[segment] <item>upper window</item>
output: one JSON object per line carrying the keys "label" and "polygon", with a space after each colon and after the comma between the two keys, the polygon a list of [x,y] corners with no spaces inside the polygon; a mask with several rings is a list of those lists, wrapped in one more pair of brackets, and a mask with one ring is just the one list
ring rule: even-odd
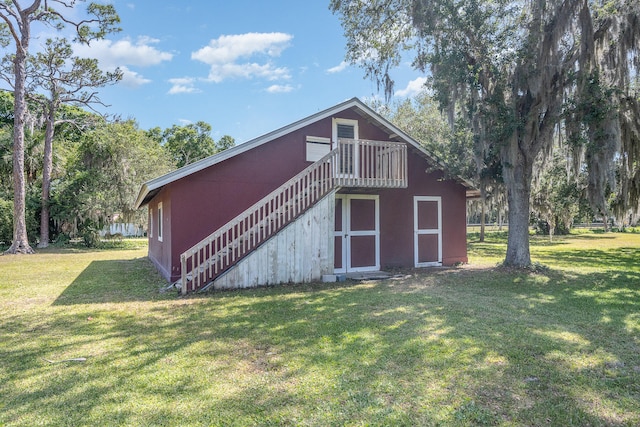
{"label": "upper window", "polygon": [[337,136],[338,138],[342,138],[355,139],[355,126],[350,124],[342,124],[338,123],[337,126]]}
{"label": "upper window", "polygon": [[162,242],[163,236],[163,206],[162,202],[160,202],[157,209],[158,215],[157,228],[157,232],[158,240]]}
{"label": "upper window", "polygon": [[333,118],[333,126],[332,139],[335,144],[339,138],[352,139],[358,139],[358,120],[349,119]]}

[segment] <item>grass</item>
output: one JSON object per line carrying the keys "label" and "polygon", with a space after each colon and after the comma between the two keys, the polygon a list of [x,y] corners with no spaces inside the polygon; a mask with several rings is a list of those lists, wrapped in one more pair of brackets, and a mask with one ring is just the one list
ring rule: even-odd
{"label": "grass", "polygon": [[[470,265],[455,269],[435,269],[409,272],[400,279],[375,282],[293,285],[182,298],[157,292],[165,284],[147,260],[145,245],[132,242],[109,250],[49,249],[32,256],[0,256],[0,426],[75,426],[120,425],[152,426],[259,425],[357,426],[372,425],[496,425],[611,426],[640,424],[640,248],[640,234],[615,233],[558,237],[551,244],[544,238],[532,237],[532,259],[549,267],[530,274],[494,268],[504,254],[505,236],[492,233],[484,244],[470,239]],[[87,361],[63,361],[82,357]]]}

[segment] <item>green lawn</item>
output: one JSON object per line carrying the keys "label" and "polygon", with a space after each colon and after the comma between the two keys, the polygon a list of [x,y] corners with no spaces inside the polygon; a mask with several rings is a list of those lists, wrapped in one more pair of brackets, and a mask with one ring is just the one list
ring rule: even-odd
{"label": "green lawn", "polygon": [[[481,244],[470,237],[470,265],[455,269],[438,269],[409,272],[400,279],[376,282],[298,285],[185,297],[157,292],[165,284],[145,257],[145,245],[127,240],[121,249],[94,251],[75,249],[49,249],[32,256],[0,256],[0,426],[197,425],[301,425],[305,426],[424,425],[548,425],[557,426],[640,425],[640,234],[584,234],[548,240],[534,237],[531,250],[535,261],[547,267],[528,274],[494,268],[505,252],[505,237],[495,234]],[[83,361],[63,361],[72,358],[87,358]]]}

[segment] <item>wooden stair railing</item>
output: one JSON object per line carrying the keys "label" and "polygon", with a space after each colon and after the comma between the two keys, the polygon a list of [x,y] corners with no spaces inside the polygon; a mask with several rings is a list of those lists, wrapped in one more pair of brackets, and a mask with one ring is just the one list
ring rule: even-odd
{"label": "wooden stair railing", "polygon": [[359,140],[344,140],[340,139],[336,148],[305,169],[194,246],[181,254],[181,276],[180,285],[182,294],[197,290],[205,286],[287,225],[335,188],[340,187],[367,187],[404,188],[407,182],[406,145],[401,143]]}
{"label": "wooden stair railing", "polygon": [[181,256],[181,290],[183,294],[200,288],[219,275],[277,232],[333,189],[333,159],[339,150],[333,150],[292,178],[206,238],[186,251]]}

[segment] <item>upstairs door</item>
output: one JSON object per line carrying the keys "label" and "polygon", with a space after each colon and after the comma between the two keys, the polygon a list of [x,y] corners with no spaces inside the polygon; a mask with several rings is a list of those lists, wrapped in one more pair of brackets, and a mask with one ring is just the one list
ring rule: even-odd
{"label": "upstairs door", "polygon": [[[337,177],[350,178],[358,176],[359,153],[353,142],[342,145],[337,165]],[[339,139],[358,140],[358,120],[334,118],[332,136],[334,147],[337,146]]]}
{"label": "upstairs door", "polygon": [[425,196],[414,196],[414,263],[416,267],[438,266],[442,265],[442,220],[441,197]]}
{"label": "upstairs door", "polygon": [[341,273],[365,271],[376,271],[380,269],[379,208],[379,196],[359,195],[336,195],[335,215],[334,252],[335,256],[334,269],[336,273]]}

